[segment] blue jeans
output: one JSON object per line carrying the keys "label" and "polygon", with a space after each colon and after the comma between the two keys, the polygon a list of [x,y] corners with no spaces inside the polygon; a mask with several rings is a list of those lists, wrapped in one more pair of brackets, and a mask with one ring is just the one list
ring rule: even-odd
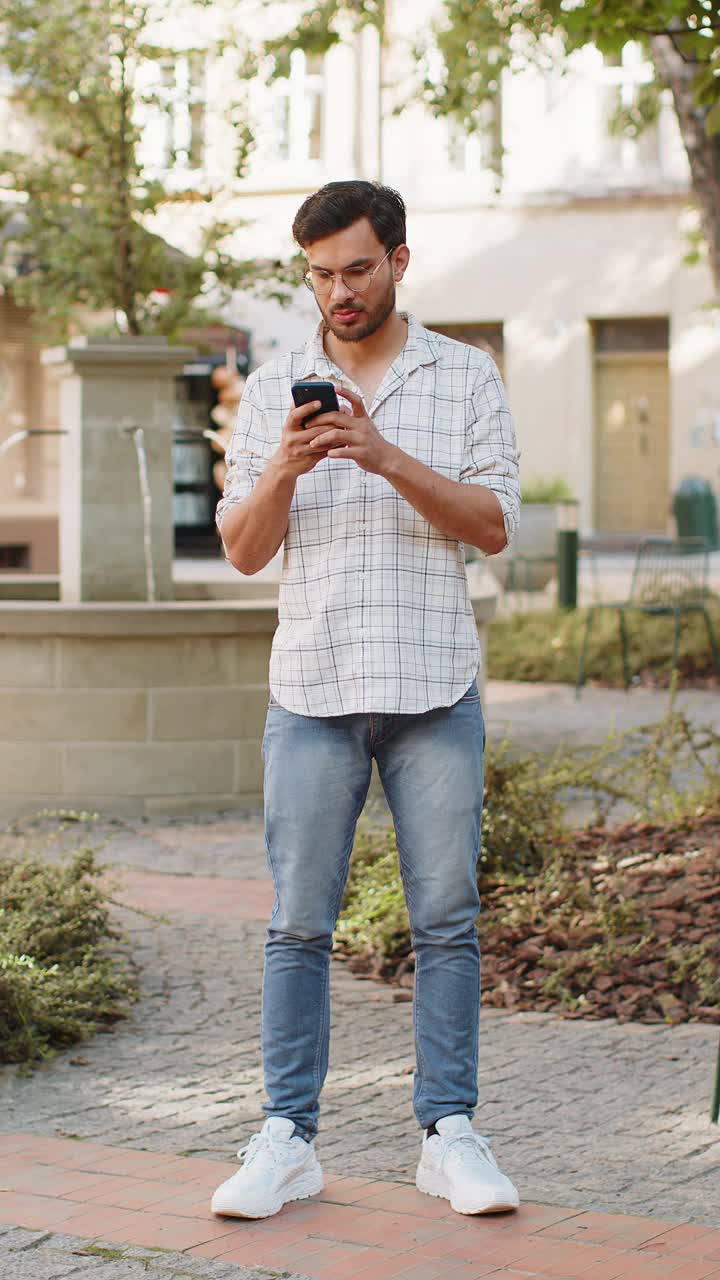
{"label": "blue jeans", "polygon": [[290,713],[271,698],[264,738],[266,843],[276,896],[266,941],[262,1015],[262,1039],[267,1115],[289,1117],[307,1140],[317,1133],[320,1095],[328,1067],[330,1013],[329,962],[333,935],[344,892],[356,825],[366,800],[374,756],[394,823],[416,958],[414,1005],[415,1049],[414,1112],[422,1128],[451,1113],[472,1116],[477,1100],[480,959],[476,923],[480,905],[476,877],[483,794],[484,723],[476,682],[455,705],[418,714],[353,714],[322,718]]}

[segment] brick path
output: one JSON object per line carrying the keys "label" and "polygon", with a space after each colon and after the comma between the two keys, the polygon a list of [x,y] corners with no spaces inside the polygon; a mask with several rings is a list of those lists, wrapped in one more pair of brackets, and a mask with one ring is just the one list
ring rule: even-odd
{"label": "brick path", "polygon": [[[242,1262],[336,1280],[355,1274],[374,1280],[404,1274],[404,1280],[582,1276],[582,1280],[671,1275],[677,1280],[720,1280],[720,1189],[720,1133],[708,1116],[718,1028],[566,1021],[552,1015],[483,1010],[477,1129],[491,1136],[500,1163],[521,1187],[520,1214],[480,1220],[459,1219],[412,1187],[420,1138],[411,1111],[413,1053],[411,1006],[394,990],[352,976],[341,963],[334,966],[331,1066],[323,1101],[318,1151],[331,1181],[319,1200],[286,1208],[271,1224],[218,1224],[207,1212],[207,1193],[230,1167],[236,1149],[262,1120],[258,1016],[263,934],[271,893],[265,868],[261,822],[256,815],[226,814],[199,819],[93,825],[92,833],[73,823],[65,835],[68,847],[107,838],[100,857],[113,869],[118,900],[164,914],[161,922],[118,910],[141,968],[143,997],[129,1022],[60,1056],[28,1077],[0,1069],[0,1130],[25,1136],[0,1148],[0,1221],[9,1225],[0,1242],[0,1278],[47,1280],[92,1269],[92,1280],[121,1280],[141,1274],[183,1276],[243,1276]],[[100,1237],[125,1251],[122,1260],[72,1252],[80,1236]],[[41,1234],[17,1235],[17,1223]],[[188,1184],[180,1200],[173,1183]]]}
{"label": "brick path", "polygon": [[[120,1151],[104,1145],[21,1135],[0,1139],[4,1183],[15,1188],[0,1196],[0,1222],[12,1214],[42,1234],[25,1238],[16,1230],[0,1237],[0,1274],[14,1280],[54,1280],[86,1273],[94,1280],[127,1280],[136,1275],[220,1276],[216,1263],[250,1267],[251,1276],[302,1274],[317,1280],[483,1280],[573,1280],[632,1280],[665,1276],[680,1280],[720,1280],[720,1230],[650,1218],[620,1216],[526,1204],[516,1213],[466,1219],[451,1212],[444,1201],[430,1199],[409,1186],[353,1177],[331,1177],[318,1197],[288,1206],[274,1219],[256,1222],[213,1219],[206,1206],[218,1178],[234,1168],[231,1164],[141,1151]],[[89,1237],[103,1243],[93,1254],[82,1241]],[[63,1235],[45,1236],[48,1226]],[[146,1251],[167,1250],[165,1257]]]}

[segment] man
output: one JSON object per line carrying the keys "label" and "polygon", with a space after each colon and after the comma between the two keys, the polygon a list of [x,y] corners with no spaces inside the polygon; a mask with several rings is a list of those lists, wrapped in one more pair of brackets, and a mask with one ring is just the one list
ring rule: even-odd
{"label": "man", "polygon": [[[213,1196],[213,1212],[236,1217],[268,1217],[286,1202],[318,1193],[324,1183],[313,1143],[328,1060],[329,958],[357,822],[367,795],[374,756],[394,822],[416,957],[414,1111],[425,1132],[416,1186],[428,1194],[446,1197],[460,1214],[516,1208],[518,1193],[470,1122],[477,1102],[479,979],[477,861],[480,839],[484,726],[476,680],[481,655],[464,567],[464,542],[493,555],[504,547],[516,528],[519,500],[516,437],[497,369],[488,354],[428,331],[396,309],[396,289],[409,263],[403,200],[397,193],[376,183],[331,182],[302,203],[292,229],[308,260],[307,278],[322,318],[307,347],[264,365],[249,377],[228,455],[228,474],[217,518],[228,559],[243,574],[257,573],[285,543],[277,628],[270,663],[270,701],[264,739],[266,840],[276,897],[267,937],[262,1008],[262,1042],[268,1119],[243,1152],[245,1163]],[[304,422],[318,402],[291,409],[291,383],[310,377],[334,382],[344,407]]]}

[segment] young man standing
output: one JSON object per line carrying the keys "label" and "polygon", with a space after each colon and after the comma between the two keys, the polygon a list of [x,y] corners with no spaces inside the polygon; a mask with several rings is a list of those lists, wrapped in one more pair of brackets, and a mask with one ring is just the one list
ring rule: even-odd
{"label": "young man standing", "polygon": [[[266,840],[276,895],[266,943],[262,1014],[262,1042],[268,1119],[246,1148],[242,1169],[217,1189],[212,1211],[235,1217],[268,1217],[288,1201],[316,1194],[324,1185],[314,1146],[329,1040],[329,958],[356,826],[367,795],[374,756],[394,822],[416,958],[414,1111],[425,1132],[416,1186],[468,1214],[516,1208],[519,1195],[471,1124],[477,1096],[480,985],[476,864],[480,842],[484,727],[476,680],[481,652],[464,569],[464,542],[493,555],[514,533],[520,508],[515,431],[496,367],[487,354],[429,331],[396,308],[396,287],[408,266],[404,203],[397,193],[376,183],[331,182],[303,202],[292,229],[308,260],[307,279],[322,317],[306,347],[263,365],[249,377],[227,458],[228,474],[217,518],[228,559],[243,574],[255,574],[284,546],[278,623],[270,664],[270,701],[264,739]],[[304,421],[319,405],[292,408],[291,383],[307,378],[333,381],[344,408]]]}

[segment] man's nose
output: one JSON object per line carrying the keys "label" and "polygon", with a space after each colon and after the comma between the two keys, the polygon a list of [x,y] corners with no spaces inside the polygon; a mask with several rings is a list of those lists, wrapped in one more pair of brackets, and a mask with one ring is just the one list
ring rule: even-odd
{"label": "man's nose", "polygon": [[354,291],[349,289],[341,275],[337,274],[333,278],[331,289],[331,297],[336,296],[336,289],[341,300],[354,296]]}

